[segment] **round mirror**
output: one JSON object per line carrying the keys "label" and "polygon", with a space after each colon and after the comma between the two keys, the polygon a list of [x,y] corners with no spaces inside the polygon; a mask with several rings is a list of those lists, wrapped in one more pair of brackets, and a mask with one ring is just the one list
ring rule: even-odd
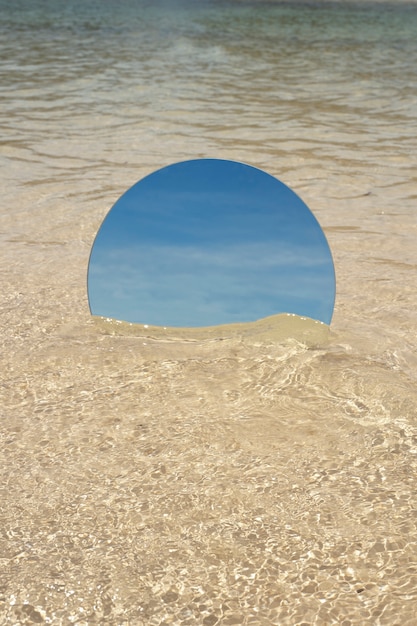
{"label": "round mirror", "polygon": [[332,318],[335,296],[335,275],[331,252],[321,227],[309,209],[295,193],[274,177],[252,166],[232,161],[213,159],[199,159],[173,164],[150,174],[126,191],[107,214],[93,244],[88,267],[88,296],[91,314],[129,322],[168,327],[199,327],[250,321],[281,313],[290,313],[311,318],[329,324]]}

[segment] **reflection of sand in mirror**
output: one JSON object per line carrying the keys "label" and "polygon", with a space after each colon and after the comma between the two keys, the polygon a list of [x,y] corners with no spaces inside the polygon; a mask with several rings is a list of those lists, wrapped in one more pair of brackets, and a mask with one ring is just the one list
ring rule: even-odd
{"label": "reflection of sand in mirror", "polygon": [[330,327],[323,323],[312,319],[291,314],[280,314],[269,316],[253,322],[230,324],[197,328],[179,328],[154,326],[146,324],[137,324],[101,317],[92,317],[95,323],[101,331],[107,334],[141,337],[158,341],[173,341],[177,340],[190,342],[194,341],[235,339],[243,339],[250,342],[260,341],[265,342],[278,342],[291,338],[307,344],[320,343],[329,337]]}

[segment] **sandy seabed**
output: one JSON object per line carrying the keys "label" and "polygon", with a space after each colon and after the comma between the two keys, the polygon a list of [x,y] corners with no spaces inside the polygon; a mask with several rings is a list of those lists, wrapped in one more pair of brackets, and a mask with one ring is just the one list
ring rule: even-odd
{"label": "sandy seabed", "polygon": [[[417,600],[417,424],[416,157],[417,127],[415,67],[417,62],[412,4],[403,19],[390,4],[386,33],[381,3],[376,15],[368,3],[359,14],[345,4],[303,6],[300,18],[285,4],[285,28],[276,35],[272,18],[243,14],[236,20],[228,3],[223,14],[187,13],[186,21],[151,15],[142,32],[129,18],[84,15],[86,4],[71,0],[60,22],[5,5],[0,26],[6,53],[1,65],[2,191],[0,202],[0,478],[0,623],[9,626],[35,624],[177,625],[414,626]],[[251,325],[205,331],[163,332],[91,318],[87,304],[86,273],[91,245],[104,216],[120,195],[141,177],[169,163],[200,157],[229,158],[265,169],[299,194],[322,224],[334,256],[337,279],[336,309],[330,330],[295,319],[267,319]]]}

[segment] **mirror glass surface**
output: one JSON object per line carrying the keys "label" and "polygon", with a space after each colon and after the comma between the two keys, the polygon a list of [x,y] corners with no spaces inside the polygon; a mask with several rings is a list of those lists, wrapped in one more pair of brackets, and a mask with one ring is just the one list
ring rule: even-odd
{"label": "mirror glass surface", "polygon": [[252,166],[232,161],[213,159],[198,159],[173,164],[151,174],[138,182],[122,195],[106,216],[93,244],[88,269],[88,296],[91,314],[129,322],[168,327],[199,327],[250,321],[281,313],[293,313],[329,324],[333,313],[335,294],[335,277],[332,256],[322,229],[311,211],[295,193],[274,177]]}

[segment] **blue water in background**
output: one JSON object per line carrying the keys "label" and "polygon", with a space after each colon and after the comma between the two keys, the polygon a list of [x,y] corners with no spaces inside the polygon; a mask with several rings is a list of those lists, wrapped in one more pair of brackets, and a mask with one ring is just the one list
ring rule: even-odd
{"label": "blue water in background", "polygon": [[[129,136],[134,148],[150,154],[153,145],[142,145],[157,133],[169,142],[177,131],[189,141],[188,156],[197,146],[190,147],[199,137],[204,151],[227,149],[228,142],[241,143],[242,154],[253,153],[253,143],[263,144],[256,157],[265,163],[263,151],[288,150],[282,141],[303,141],[330,167],[335,157],[341,167],[343,157],[355,157],[358,141],[371,159],[383,159],[393,138],[399,151],[408,149],[408,130],[390,132],[389,125],[405,125],[416,118],[415,80],[417,61],[417,4],[399,2],[309,2],[173,1],[159,2],[131,1],[21,1],[12,3],[0,1],[0,38],[1,124],[3,139],[26,144],[35,138],[38,146],[52,138],[71,140],[84,135],[86,126],[97,137],[111,131],[116,144],[121,124],[129,125]],[[338,144],[336,156],[332,148],[333,140]],[[43,121],[42,130],[34,122]]]}

